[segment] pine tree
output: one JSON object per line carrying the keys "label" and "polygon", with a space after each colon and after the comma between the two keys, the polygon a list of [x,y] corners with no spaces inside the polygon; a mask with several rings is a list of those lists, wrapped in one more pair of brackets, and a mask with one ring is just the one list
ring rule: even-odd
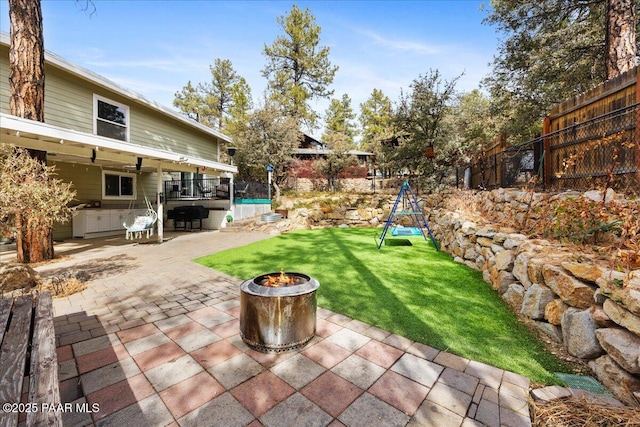
{"label": "pine tree", "polygon": [[314,98],[326,98],[332,95],[333,91],[328,89],[339,67],[332,66],[329,60],[329,47],[319,47],[321,27],[315,23],[315,18],[307,8],[304,12],[294,4],[288,15],[279,17],[277,21],[285,35],[278,36],[271,46],[264,45],[264,53],[268,61],[262,72],[263,76],[268,79],[268,90],[271,99],[281,106],[284,114],[295,118],[300,124],[304,123],[311,127],[315,125],[317,115],[307,103]]}
{"label": "pine tree", "polygon": [[356,116],[351,106],[351,99],[347,94],[343,94],[341,99],[332,99],[328,108],[325,114],[325,136],[331,133],[340,134],[344,143],[353,148],[354,142],[358,132],[357,126],[355,122]]}

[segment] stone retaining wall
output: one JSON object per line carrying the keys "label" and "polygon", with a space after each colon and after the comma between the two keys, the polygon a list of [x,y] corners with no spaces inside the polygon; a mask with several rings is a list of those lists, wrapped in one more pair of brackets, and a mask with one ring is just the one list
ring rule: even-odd
{"label": "stone retaining wall", "polygon": [[[483,276],[508,304],[530,319],[537,328],[552,339],[563,344],[570,355],[587,360],[596,377],[620,400],[629,405],[638,406],[640,399],[640,270],[624,273],[610,269],[588,255],[573,253],[559,245],[543,240],[532,240],[521,234],[468,220],[461,215],[441,208],[442,195],[428,200],[430,227],[444,250],[454,256],[455,260],[483,272]],[[531,200],[531,193],[502,189],[476,193],[472,196],[480,207],[496,215],[524,216],[527,207],[526,201]],[[534,203],[548,196],[534,195]]]}
{"label": "stone retaining wall", "polygon": [[[328,183],[326,179],[294,178],[290,178],[284,187],[290,188],[299,193],[306,193],[314,191],[326,191]],[[373,187],[372,180],[365,178],[344,178],[338,180],[338,183],[340,191],[352,193],[373,193]],[[381,184],[377,183],[378,187]]]}

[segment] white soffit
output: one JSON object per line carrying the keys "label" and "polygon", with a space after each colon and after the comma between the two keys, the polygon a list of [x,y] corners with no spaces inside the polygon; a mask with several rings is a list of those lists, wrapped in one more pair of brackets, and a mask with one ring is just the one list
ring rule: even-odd
{"label": "white soffit", "polygon": [[53,153],[87,159],[91,157],[93,150],[96,150],[97,158],[118,164],[134,165],[137,157],[142,157],[144,166],[161,167],[168,170],[192,170],[197,167],[223,172],[237,173],[237,167],[222,163],[198,158],[194,158],[187,155],[160,150],[55,126],[10,115],[0,112],[0,142],[33,149],[38,149]]}

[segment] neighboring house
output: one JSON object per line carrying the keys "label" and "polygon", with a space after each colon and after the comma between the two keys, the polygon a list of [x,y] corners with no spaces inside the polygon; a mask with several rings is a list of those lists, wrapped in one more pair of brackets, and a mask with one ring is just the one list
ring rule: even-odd
{"label": "neighboring house", "polygon": [[[89,237],[116,234],[124,235],[123,217],[134,208],[144,208],[146,196],[153,204],[161,218],[166,217],[163,181],[183,177],[207,178],[206,182],[213,183],[221,179],[227,182],[237,171],[236,166],[220,162],[220,153],[231,140],[227,136],[146,99],[88,70],[75,65],[49,52],[45,52],[45,122],[41,123],[9,115],[9,36],[0,32],[0,143],[46,151],[48,165],[55,165],[58,178],[73,183],[77,202],[86,206],[74,219],[74,223],[60,224],[54,228],[54,238]],[[207,204],[221,211],[213,220],[222,222],[227,210],[232,209],[231,200],[210,200],[206,197],[193,197],[189,204]],[[158,228],[158,241],[162,242],[162,227]]]}
{"label": "neighboring house", "polygon": [[[325,144],[306,134],[303,134],[303,139],[298,148],[294,150],[294,157],[295,157],[301,160],[314,160],[326,157],[333,150],[327,148]],[[347,153],[356,157],[358,161],[358,166],[369,168],[371,165],[374,154],[370,152],[355,150],[349,150]]]}

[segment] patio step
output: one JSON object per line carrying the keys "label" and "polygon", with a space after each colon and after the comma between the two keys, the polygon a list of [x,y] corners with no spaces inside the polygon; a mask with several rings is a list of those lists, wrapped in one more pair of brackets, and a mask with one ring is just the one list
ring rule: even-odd
{"label": "patio step", "polygon": [[220,232],[239,232],[246,231],[247,228],[255,224],[257,220],[259,220],[260,216],[256,216],[254,217],[248,218],[231,222],[227,222],[225,227],[220,228]]}

